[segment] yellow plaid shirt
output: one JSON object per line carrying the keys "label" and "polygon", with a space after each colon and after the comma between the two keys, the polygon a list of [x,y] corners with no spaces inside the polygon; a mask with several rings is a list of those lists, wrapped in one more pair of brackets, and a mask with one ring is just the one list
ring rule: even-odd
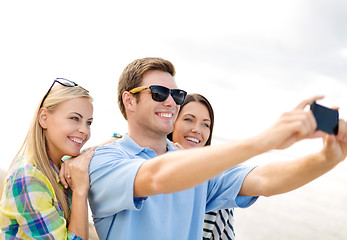
{"label": "yellow plaid shirt", "polygon": [[[13,169],[12,173],[5,179],[2,197],[0,201],[0,239],[77,239],[82,239],[67,230],[66,223],[60,203],[58,201],[53,188],[50,182],[44,174],[33,165],[22,159],[18,168]],[[55,171],[57,181],[62,189],[64,190],[58,176],[58,170],[52,163],[51,166]],[[66,191],[70,206],[72,198],[71,191]]]}

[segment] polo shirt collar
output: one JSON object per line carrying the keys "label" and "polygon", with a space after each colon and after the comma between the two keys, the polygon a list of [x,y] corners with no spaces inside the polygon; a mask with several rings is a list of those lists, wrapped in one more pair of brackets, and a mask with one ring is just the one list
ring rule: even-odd
{"label": "polo shirt collar", "polygon": [[[124,134],[122,138],[117,141],[123,148],[125,148],[131,153],[135,155],[137,155],[151,148],[144,148],[140,146],[127,135],[129,134]],[[168,151],[172,151],[177,150],[173,143],[170,140],[166,139],[166,143]],[[153,151],[152,148],[151,150]]]}

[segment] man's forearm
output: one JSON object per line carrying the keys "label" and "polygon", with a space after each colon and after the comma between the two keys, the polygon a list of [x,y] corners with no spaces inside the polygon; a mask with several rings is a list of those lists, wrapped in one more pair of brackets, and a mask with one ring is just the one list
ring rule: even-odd
{"label": "man's forearm", "polygon": [[233,167],[245,161],[254,156],[266,151],[267,149],[261,147],[256,138],[252,138],[238,142],[220,145],[218,146],[206,147],[198,149],[182,150],[168,153],[148,161],[141,166],[135,180],[135,196],[140,197],[148,196],[163,193],[168,193],[180,191],[188,189],[210,179],[224,171]]}

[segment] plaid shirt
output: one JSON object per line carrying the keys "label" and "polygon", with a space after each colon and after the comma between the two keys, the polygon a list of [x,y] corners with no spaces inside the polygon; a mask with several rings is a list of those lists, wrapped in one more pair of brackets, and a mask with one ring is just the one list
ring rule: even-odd
{"label": "plaid shirt", "polygon": [[[73,233],[68,231],[61,206],[57,199],[53,188],[47,177],[34,166],[22,159],[19,168],[15,168],[12,172],[5,180],[2,198],[0,202],[0,239],[76,239],[81,239]],[[56,179],[62,189],[63,188],[58,176],[59,171],[51,162],[51,165],[56,175]],[[71,190],[66,191],[70,207],[71,206],[72,196]]]}

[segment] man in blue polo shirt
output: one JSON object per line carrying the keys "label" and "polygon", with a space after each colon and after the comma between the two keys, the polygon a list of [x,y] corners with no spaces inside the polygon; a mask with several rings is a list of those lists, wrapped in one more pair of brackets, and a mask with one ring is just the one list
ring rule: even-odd
{"label": "man in blue polo shirt", "polygon": [[282,115],[272,127],[257,136],[234,143],[188,150],[175,151],[175,146],[165,138],[172,131],[179,107],[183,102],[187,92],[178,89],[174,78],[175,69],[169,61],[159,58],[144,58],[133,61],[125,68],[119,80],[118,91],[118,101],[122,114],[128,122],[128,133],[122,139],[97,149],[90,165],[90,175],[91,185],[89,199],[96,229],[100,239],[143,240],[159,240],[178,239],[201,240],[202,236],[204,213],[214,210],[237,207],[248,207],[256,201],[257,197],[263,195],[268,196],[290,191],[299,187],[327,172],[346,157],[347,147],[345,137],[347,129],[346,122],[339,120],[343,126],[339,134],[340,138],[333,136],[325,136],[325,144],[322,151],[293,161],[273,163],[255,168],[237,165],[252,157],[273,149],[283,149],[302,139],[322,136],[323,134],[316,131],[316,122],[311,112],[303,110],[309,103],[320,98],[316,97],[301,102],[295,109]]}

